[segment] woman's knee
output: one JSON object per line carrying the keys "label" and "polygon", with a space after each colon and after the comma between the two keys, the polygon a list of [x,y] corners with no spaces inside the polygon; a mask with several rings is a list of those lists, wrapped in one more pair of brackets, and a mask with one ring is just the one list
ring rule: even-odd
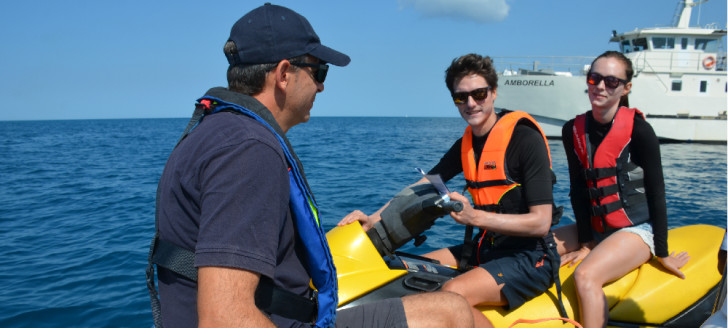
{"label": "woman's knee", "polygon": [[573,274],[575,283],[577,290],[582,290],[598,288],[602,288],[602,283],[598,277],[598,273],[594,272],[590,267],[581,265],[577,267]]}

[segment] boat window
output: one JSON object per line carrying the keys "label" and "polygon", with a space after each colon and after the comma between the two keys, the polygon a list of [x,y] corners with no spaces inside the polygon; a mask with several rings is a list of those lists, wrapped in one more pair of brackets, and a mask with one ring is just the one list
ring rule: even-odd
{"label": "boat window", "polygon": [[700,84],[700,91],[701,93],[705,93],[707,90],[707,81],[701,81]]}
{"label": "boat window", "polygon": [[682,85],[682,81],[678,80],[676,80],[672,82],[672,91],[681,91]]}
{"label": "boat window", "polygon": [[688,44],[688,39],[686,38],[682,38],[681,41],[681,49],[685,50],[686,48],[687,50]]}
{"label": "boat window", "polygon": [[647,39],[645,38],[636,38],[638,39],[634,39],[632,43],[633,45],[633,51],[642,51],[647,49]]}
{"label": "boat window", "polygon": [[630,40],[624,40],[621,42],[622,52],[626,54],[632,52],[631,43],[630,45]]}
{"label": "boat window", "polygon": [[718,40],[716,39],[700,39],[700,38],[695,40],[695,49],[698,50],[702,50],[706,52],[717,52],[718,48]]}
{"label": "boat window", "polygon": [[662,37],[653,37],[652,40],[653,45],[653,49],[674,49],[675,45],[675,40],[674,38]]}

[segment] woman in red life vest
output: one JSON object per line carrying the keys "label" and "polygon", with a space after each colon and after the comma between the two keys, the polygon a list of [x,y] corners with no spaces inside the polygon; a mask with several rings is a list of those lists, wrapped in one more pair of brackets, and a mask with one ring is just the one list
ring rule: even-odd
{"label": "woman in red life vest", "polygon": [[619,52],[609,50],[595,59],[587,76],[588,94],[592,109],[567,122],[563,127],[562,136],[568,162],[571,186],[570,195],[576,223],[555,230],[562,265],[579,265],[574,274],[581,314],[580,321],[586,327],[605,327],[608,319],[608,308],[602,286],[623,276],[655,256],[668,271],[684,280],[684,274],[679,270],[690,259],[686,252],[668,254],[667,235],[667,219],[664,182],[660,157],[659,142],[653,130],[640,111],[628,107],[627,97],[632,86],[633,69],[631,61]]}

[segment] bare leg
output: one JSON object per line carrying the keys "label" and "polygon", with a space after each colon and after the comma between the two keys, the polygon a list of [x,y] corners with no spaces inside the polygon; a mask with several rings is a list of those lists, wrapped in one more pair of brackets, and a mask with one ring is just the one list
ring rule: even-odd
{"label": "bare leg", "polygon": [[648,247],[638,235],[629,232],[618,231],[607,238],[596,246],[579,265],[574,274],[575,282],[580,305],[581,323],[586,327],[606,327],[608,312],[605,294],[602,289],[604,284],[618,279],[649,260],[652,256]]}
{"label": "bare leg", "polygon": [[457,266],[457,260],[453,254],[452,254],[448,248],[443,248],[423,255],[422,256],[432,259],[437,260],[442,264],[452,266]]}
{"label": "bare leg", "polygon": [[[443,286],[442,290],[462,295],[470,305],[475,325],[475,327],[489,328],[493,326],[487,318],[474,306],[485,304],[485,305],[502,306],[508,303],[501,291],[503,285],[498,285],[493,277],[484,269],[477,267],[449,281]],[[443,265],[458,266],[458,261],[448,248],[444,248],[422,255],[426,257],[437,260]]]}
{"label": "bare leg", "polygon": [[446,327],[459,328],[459,327],[468,328],[473,327],[473,317],[469,305],[464,298],[459,295],[448,292],[435,292],[433,293],[426,293],[407,296],[402,298],[403,303],[408,326],[412,328]]}

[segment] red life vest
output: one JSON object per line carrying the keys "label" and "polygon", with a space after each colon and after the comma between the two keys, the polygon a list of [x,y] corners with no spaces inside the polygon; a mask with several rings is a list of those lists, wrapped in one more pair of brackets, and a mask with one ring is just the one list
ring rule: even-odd
{"label": "red life vest", "polygon": [[529,114],[519,111],[514,111],[503,115],[495,124],[489,134],[479,159],[480,163],[475,164],[475,159],[472,140],[472,128],[468,125],[462,138],[461,151],[461,160],[465,179],[475,205],[482,209],[496,211],[488,208],[501,204],[502,197],[515,188],[521,185],[509,177],[506,168],[506,151],[516,125],[522,120],[527,120],[533,123],[542,136],[546,145],[550,160],[550,153],[545,135],[537,123]]}
{"label": "red life vest", "polygon": [[621,107],[617,112],[609,131],[592,155],[592,146],[588,138],[587,113],[579,115],[575,118],[573,129],[574,147],[582,166],[591,205],[590,210],[592,227],[602,234],[605,230],[605,226],[613,228],[619,228],[631,226],[647,221],[649,217],[644,189],[642,168],[633,163],[630,158],[629,149],[634,122],[635,114],[644,115],[638,110],[625,107]]}

